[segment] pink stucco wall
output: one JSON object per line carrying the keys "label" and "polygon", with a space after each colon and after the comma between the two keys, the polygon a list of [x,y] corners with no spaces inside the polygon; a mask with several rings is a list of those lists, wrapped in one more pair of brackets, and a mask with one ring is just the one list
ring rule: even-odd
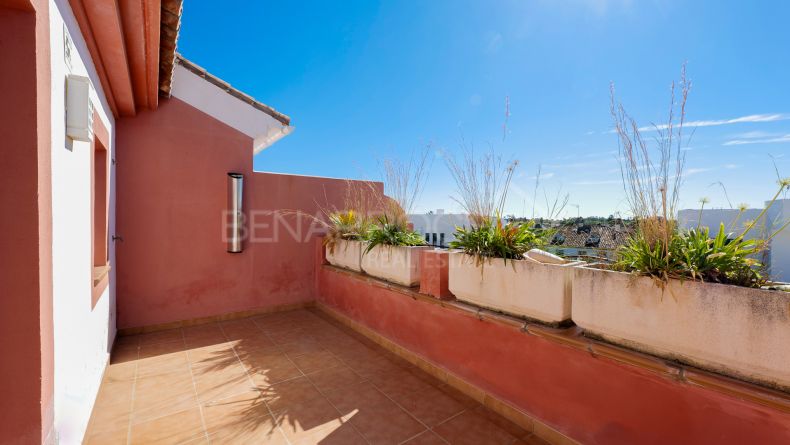
{"label": "pink stucco wall", "polygon": [[[301,218],[301,230],[294,216],[275,216],[271,212],[286,210],[317,214],[319,206],[342,208],[349,182],[345,180],[253,172],[252,139],[176,98],[162,100],[156,112],[141,111],[136,117],[118,121],[116,137],[117,163],[117,234],[124,240],[116,243],[118,328],[137,327],[310,301],[314,299],[312,234],[309,218]],[[223,230],[223,213],[227,206],[227,172],[239,172],[245,175],[244,202],[248,234],[255,235],[245,240],[243,253],[227,254]],[[382,184],[374,184],[379,192]]]}
{"label": "pink stucco wall", "polygon": [[53,441],[54,347],[52,305],[52,253],[51,76],[49,18],[49,2],[40,0],[19,0],[0,3],[0,95],[7,105],[0,110],[0,134],[4,138],[0,155],[0,254],[0,357],[0,391],[4,400],[0,404],[0,443],[49,443]]}
{"label": "pink stucco wall", "polygon": [[377,332],[398,344],[445,368],[468,382],[510,403],[568,436],[586,444],[684,444],[688,443],[745,444],[790,444],[790,413],[666,378],[647,370],[594,356],[588,352],[522,332],[516,327],[479,319],[475,315],[414,299],[402,293],[370,284],[367,280],[318,266],[318,301]]}

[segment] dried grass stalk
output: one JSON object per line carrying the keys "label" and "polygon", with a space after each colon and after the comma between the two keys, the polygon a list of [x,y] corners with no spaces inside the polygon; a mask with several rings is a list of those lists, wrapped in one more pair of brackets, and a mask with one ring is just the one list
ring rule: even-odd
{"label": "dried grass stalk", "polygon": [[493,148],[479,158],[475,156],[474,149],[462,142],[462,156],[460,160],[445,152],[445,162],[456,184],[456,190],[457,196],[452,197],[465,211],[469,216],[471,223],[474,227],[479,227],[503,215],[505,203],[514,172],[519,163],[517,160],[504,164],[501,156],[494,153]]}
{"label": "dried grass stalk", "polygon": [[619,143],[619,155],[622,178],[627,200],[640,234],[652,245],[661,242],[666,254],[669,241],[676,228],[676,215],[685,164],[684,139],[684,126],[687,100],[691,85],[686,76],[686,67],[684,63],[681,70],[680,82],[672,82],[670,89],[671,96],[667,122],[659,125],[653,124],[652,128],[657,134],[654,139],[655,148],[651,149],[642,134],[645,129],[639,127],[637,123],[625,110],[622,104],[616,100],[614,85],[610,87],[611,100],[610,109]]}
{"label": "dried grass stalk", "polygon": [[386,159],[381,162],[381,168],[384,178],[385,195],[389,198],[381,205],[388,220],[393,223],[405,227],[408,223],[408,214],[412,212],[415,204],[421,195],[431,167],[430,158],[432,151],[430,145],[421,150],[413,152],[406,161],[398,159]]}

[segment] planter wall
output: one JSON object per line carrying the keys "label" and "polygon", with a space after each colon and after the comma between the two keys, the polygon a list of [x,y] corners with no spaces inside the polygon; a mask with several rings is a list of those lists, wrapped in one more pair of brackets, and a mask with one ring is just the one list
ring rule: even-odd
{"label": "planter wall", "polygon": [[476,264],[474,257],[461,252],[451,252],[450,256],[449,271],[449,290],[458,299],[489,308],[554,324],[566,321],[571,318],[571,300],[573,269],[580,263],[556,264],[544,264],[529,260],[520,260],[504,262],[500,259],[486,260],[482,266]]}
{"label": "planter wall", "polygon": [[609,341],[661,356],[785,389],[790,389],[790,293],[699,282],[671,280],[664,291],[655,284],[651,278],[589,268],[576,268],[573,283],[573,321],[587,332]]}
{"label": "planter wall", "polygon": [[359,272],[361,271],[361,255],[365,244],[361,241],[336,240],[333,250],[326,246],[326,260],[332,265],[348,269]]}
{"label": "planter wall", "polygon": [[[420,253],[431,248],[426,246],[407,247],[403,246],[392,246],[380,245],[375,247],[367,253],[363,254],[361,266],[363,271],[368,274],[379,278],[409,287],[418,285],[420,282]],[[367,248],[363,246],[362,251]]]}
{"label": "planter wall", "polygon": [[[479,388],[580,443],[613,445],[714,443],[718,445],[767,444],[790,443],[790,411],[765,405],[750,397],[732,396],[707,386],[671,378],[669,373],[616,360],[592,352],[585,346],[576,347],[556,340],[557,336],[528,335],[515,326],[490,320],[481,321],[471,312],[455,307],[455,303],[432,304],[402,291],[375,284],[361,276],[340,272],[330,267],[320,267],[317,273],[318,278],[316,295],[319,306],[327,306],[453,374],[467,383],[467,387]],[[717,379],[705,373],[695,374],[715,384]],[[536,421],[535,431],[539,436],[543,430]]]}

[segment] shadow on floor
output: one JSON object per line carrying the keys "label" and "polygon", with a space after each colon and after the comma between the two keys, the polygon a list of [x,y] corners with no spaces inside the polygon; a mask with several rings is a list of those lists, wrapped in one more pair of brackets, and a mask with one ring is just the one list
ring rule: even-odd
{"label": "shadow on floor", "polygon": [[525,431],[490,412],[454,390],[354,333],[311,311],[300,310],[118,338],[96,404],[85,443],[179,443],[184,442],[294,444],[337,444],[462,443],[487,444],[538,443]]}

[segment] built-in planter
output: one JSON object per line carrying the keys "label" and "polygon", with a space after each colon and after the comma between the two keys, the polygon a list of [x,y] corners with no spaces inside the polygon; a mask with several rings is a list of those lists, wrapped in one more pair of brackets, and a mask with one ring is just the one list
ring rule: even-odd
{"label": "built-in planter", "polygon": [[326,260],[332,265],[348,269],[359,272],[361,271],[361,262],[362,252],[365,245],[362,241],[344,240],[337,240],[332,248],[326,245]]}
{"label": "built-in planter", "polygon": [[652,278],[617,272],[588,268],[576,268],[573,283],[573,321],[588,333],[611,342],[704,368],[785,389],[790,389],[790,293],[690,281],[670,280],[663,291]]}
{"label": "built-in planter", "polygon": [[569,262],[565,264],[547,264],[528,259],[518,260],[487,259],[479,265],[473,256],[460,252],[451,252],[449,264],[449,290],[457,299],[495,310],[519,316],[523,316],[552,324],[560,324],[571,319],[571,300],[573,269],[581,263]]}
{"label": "built-in planter", "polygon": [[[420,281],[420,252],[432,248],[425,246],[400,246],[378,245],[367,253],[363,253],[361,266],[363,271],[368,274],[382,279],[409,287],[419,285]],[[363,245],[363,252],[366,247]]]}

